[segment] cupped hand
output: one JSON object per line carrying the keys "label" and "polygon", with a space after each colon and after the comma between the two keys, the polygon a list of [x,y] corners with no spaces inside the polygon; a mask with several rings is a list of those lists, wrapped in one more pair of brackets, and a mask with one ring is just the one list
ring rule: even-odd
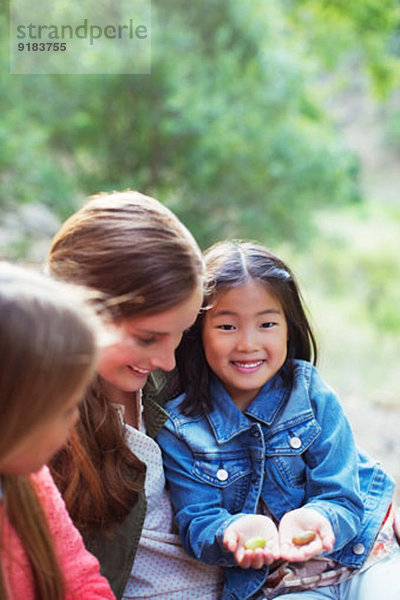
{"label": "cupped hand", "polygon": [[[226,548],[233,553],[236,561],[239,566],[246,569],[249,568],[260,569],[265,564],[270,564],[275,560],[279,558],[279,539],[278,532],[275,525],[271,519],[263,515],[247,515],[238,519],[225,529],[223,539],[223,543]],[[246,549],[244,545],[246,541],[254,537],[260,537],[266,540],[264,548]]]}
{"label": "cupped hand", "polygon": [[[332,528],[328,520],[324,516],[314,509],[304,507],[286,513],[280,522],[279,528],[280,550],[281,558],[285,560],[294,562],[305,561],[320,554],[324,551],[332,552],[335,540]],[[315,532],[315,538],[311,541],[303,545],[298,545],[292,540],[306,532]]]}

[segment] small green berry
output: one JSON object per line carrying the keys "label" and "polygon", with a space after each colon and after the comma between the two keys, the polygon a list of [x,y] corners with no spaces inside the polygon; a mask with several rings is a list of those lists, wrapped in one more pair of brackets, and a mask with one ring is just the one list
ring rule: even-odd
{"label": "small green berry", "polygon": [[258,548],[264,548],[266,542],[265,538],[257,536],[255,536],[250,538],[244,542],[244,547],[247,549],[254,550]]}

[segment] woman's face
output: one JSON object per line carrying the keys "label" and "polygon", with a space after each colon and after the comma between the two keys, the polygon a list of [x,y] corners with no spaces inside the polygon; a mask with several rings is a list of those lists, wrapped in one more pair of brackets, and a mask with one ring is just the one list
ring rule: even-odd
{"label": "woman's face", "polygon": [[183,332],[193,324],[201,307],[202,297],[201,289],[197,288],[189,298],[177,306],[155,315],[134,317],[130,319],[123,319],[115,324],[117,342],[104,348],[101,352],[97,370],[100,376],[111,385],[123,392],[133,392],[142,388],[151,372],[160,369],[171,372],[175,365],[175,351],[181,339]]}

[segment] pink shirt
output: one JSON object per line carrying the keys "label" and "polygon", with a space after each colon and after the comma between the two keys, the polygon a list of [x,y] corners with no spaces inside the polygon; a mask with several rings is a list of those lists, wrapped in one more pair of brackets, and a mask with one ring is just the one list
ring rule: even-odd
{"label": "pink shirt", "polygon": [[[81,536],[72,523],[60,494],[54,483],[47,467],[42,467],[32,478],[39,497],[48,520],[50,530],[54,539],[55,548],[60,565],[65,575],[66,589],[65,600],[116,600],[106,580],[100,575],[98,561],[84,547]],[[34,593],[32,575],[26,554],[19,538],[7,519],[3,520],[3,547],[1,557],[1,563],[9,600],[34,600]],[[0,501],[0,518],[4,517],[2,504]]]}

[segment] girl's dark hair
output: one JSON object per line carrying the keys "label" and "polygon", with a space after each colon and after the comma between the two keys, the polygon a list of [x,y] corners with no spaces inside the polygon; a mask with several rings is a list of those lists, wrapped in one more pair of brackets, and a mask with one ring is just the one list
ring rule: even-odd
{"label": "girl's dark hair", "polygon": [[[85,205],[66,221],[54,238],[48,258],[48,269],[52,276],[58,279],[83,285],[101,293],[102,303],[112,321],[161,313],[182,303],[202,284],[203,264],[200,250],[189,231],[169,209],[156,200],[134,191],[126,191],[99,195],[89,198]],[[144,485],[145,466],[130,450],[125,441],[124,429],[116,409],[107,397],[102,380],[99,376],[88,390],[80,409],[80,419],[66,447],[60,451],[51,464],[52,474],[63,495],[68,510],[75,524],[88,539],[92,533],[111,529],[113,525],[123,521],[131,509]]]}
{"label": "girl's dark hair", "polygon": [[289,382],[292,377],[292,370],[288,361],[292,359],[301,359],[317,363],[317,344],[307,317],[301,294],[293,274],[286,264],[266,248],[256,243],[239,241],[223,241],[215,244],[204,253],[206,268],[206,290],[203,303],[203,308],[191,329],[185,333],[176,353],[177,364],[185,396],[180,408],[187,415],[195,415],[201,412],[209,412],[212,408],[208,389],[210,372],[203,349],[202,338],[202,330],[205,311],[219,292],[245,284],[250,278],[265,285],[276,297],[282,305],[288,328],[287,368],[283,371]]}

